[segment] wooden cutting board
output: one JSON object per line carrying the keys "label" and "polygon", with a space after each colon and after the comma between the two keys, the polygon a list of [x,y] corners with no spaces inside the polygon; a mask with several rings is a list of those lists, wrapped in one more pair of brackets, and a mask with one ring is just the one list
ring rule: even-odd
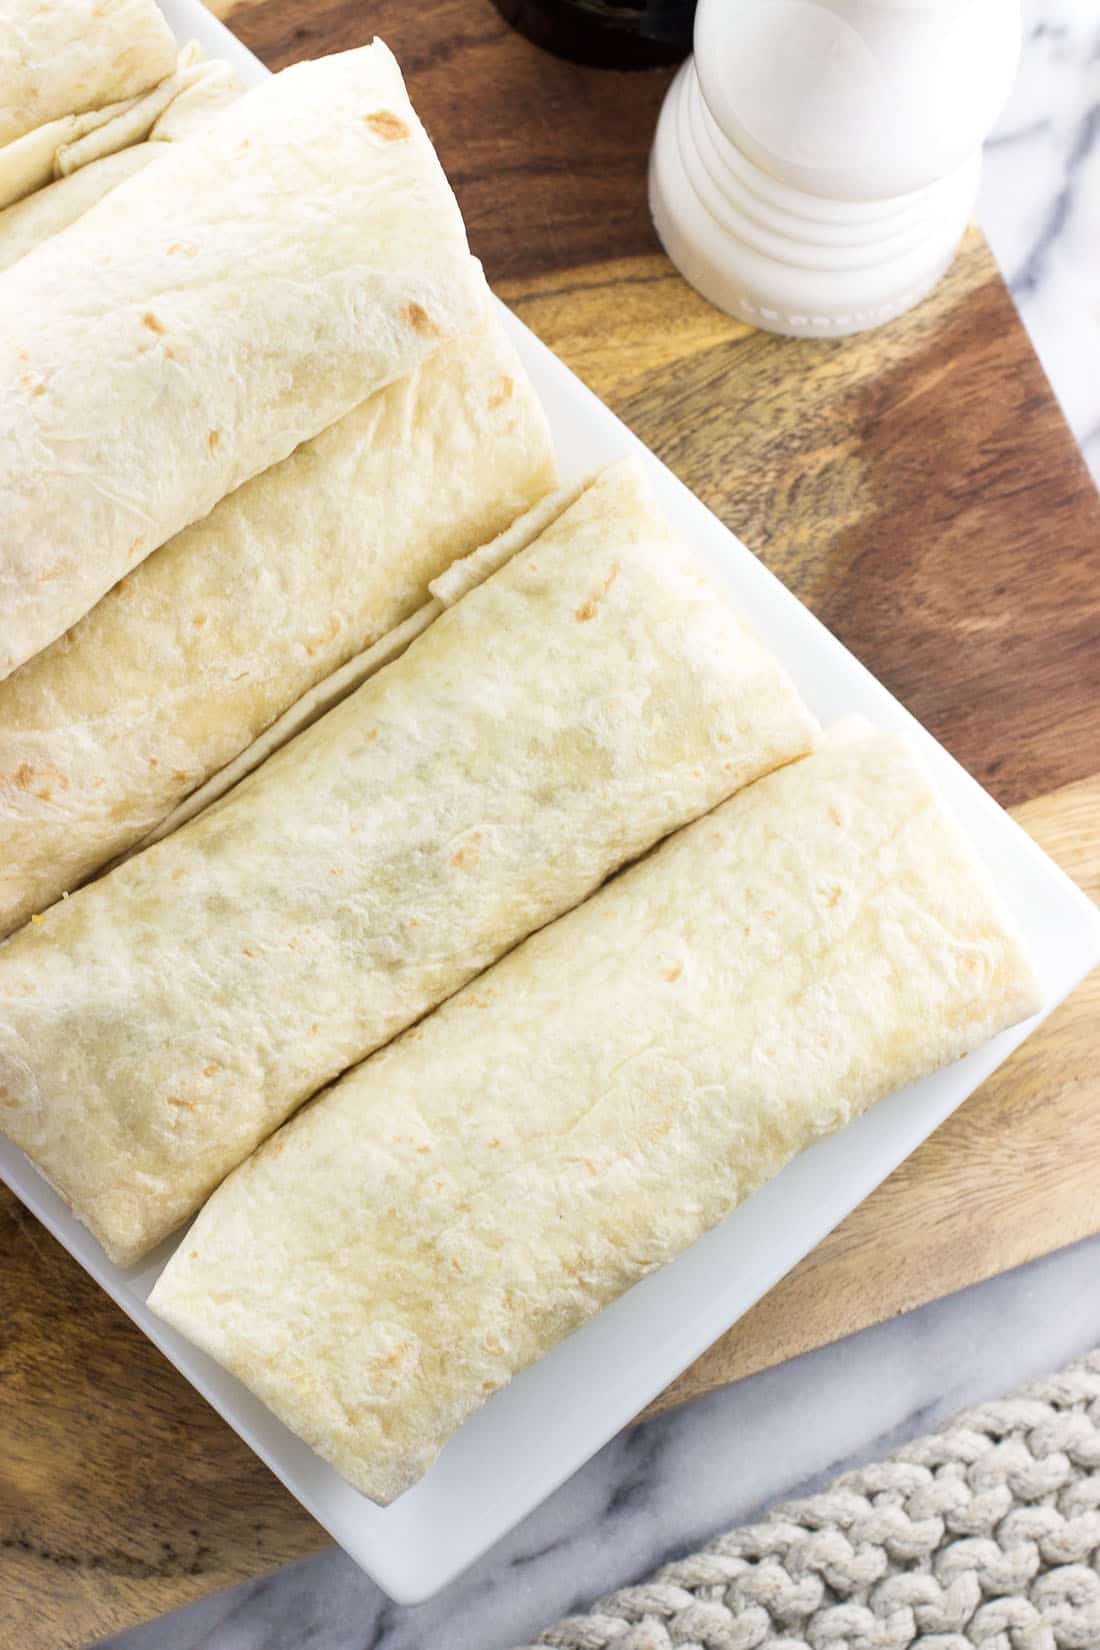
{"label": "wooden cutting board", "polygon": [[[657,250],[644,205],[645,156],[668,75],[615,75],[558,63],[509,32],[487,0],[220,0],[219,11],[272,68],[383,35],[397,52],[465,210],[472,243],[496,286],[522,316],[823,619],[1095,897],[1100,894],[1100,503],[983,240],[973,233],[949,279],[918,312],[869,337],[835,343],[794,343],[755,333],[713,311],[686,287]],[[0,1643],[24,1650],[68,1650],[312,1550],[326,1539],[247,1449],[12,1198],[0,1192]],[[663,1397],[670,1405],[1100,1230],[1100,978],[1084,988],[933,1139]]]}

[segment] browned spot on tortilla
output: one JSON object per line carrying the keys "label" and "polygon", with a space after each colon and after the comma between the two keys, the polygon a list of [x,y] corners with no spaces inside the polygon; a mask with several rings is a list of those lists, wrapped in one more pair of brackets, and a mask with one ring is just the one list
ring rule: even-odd
{"label": "browned spot on tortilla", "polygon": [[663,973],[664,978],[671,983],[675,981],[681,976],[683,969],[681,964],[677,964],[664,970]]}
{"label": "browned spot on tortilla", "polygon": [[216,429],[212,429],[208,435],[207,442],[209,451],[213,454],[216,450],[220,441],[220,431]]}
{"label": "browned spot on tortilla", "polygon": [[416,1149],[417,1154],[424,1155],[429,1154],[431,1149],[428,1145],[418,1145]]}
{"label": "browned spot on tortilla", "polygon": [[173,781],[178,784],[184,784],[188,782],[188,775],[184,770],[175,769],[172,774]]}
{"label": "browned spot on tortilla", "polygon": [[842,889],[838,886],[833,886],[830,890],[824,891],[822,896],[825,905],[830,909],[834,909],[841,897]]}
{"label": "browned spot on tortilla", "polygon": [[194,1109],[194,1101],[175,1095],[169,1095],[167,1098],[167,1104],[178,1108],[189,1109]]}
{"label": "browned spot on tortilla", "polygon": [[405,122],[389,110],[380,110],[364,116],[364,124],[376,135],[386,142],[406,141],[411,135],[411,130]]}
{"label": "browned spot on tortilla", "polygon": [[138,557],[143,549],[143,538],[139,536],[133,539],[129,544],[127,553],[128,559],[132,560]]}
{"label": "browned spot on tortilla", "polygon": [[163,334],[166,330],[164,326],[153,312],[149,311],[144,314],[142,319],[144,327],[157,334]]}
{"label": "browned spot on tortilla", "polygon": [[59,769],[48,765],[38,770],[26,762],[20,764],[12,776],[17,787],[24,791],[30,791],[38,781],[40,787],[35,793],[41,800],[50,800],[52,784],[63,790],[69,789],[69,780]]}
{"label": "browned spot on tortilla", "polygon": [[500,378],[489,398],[488,404],[490,408],[496,408],[508,402],[513,396],[515,387],[514,380],[505,373]]}
{"label": "browned spot on tortilla", "polygon": [[621,564],[614,562],[603,584],[597,594],[577,608],[575,615],[578,622],[585,622],[595,617],[601,600],[605,596],[619,574]]}
{"label": "browned spot on tortilla", "polygon": [[148,765],[152,768],[156,768],[159,764],[158,759],[154,758],[148,758]]}
{"label": "browned spot on tortilla", "polygon": [[366,736],[367,741],[371,742],[375,740],[379,737],[379,731],[376,727],[371,729],[370,729]]}
{"label": "browned spot on tortilla", "polygon": [[166,360],[176,361],[181,358],[179,353],[175,347],[171,344],[164,346],[163,355]]}
{"label": "browned spot on tortilla", "polygon": [[244,955],[255,960],[256,954],[252,949],[246,947],[242,947],[242,951]]}
{"label": "browned spot on tortilla", "polygon": [[207,1077],[211,1077],[219,1072],[221,1068],[217,1062],[212,1062],[203,1068],[203,1075]]}
{"label": "browned spot on tortilla", "polygon": [[443,333],[424,308],[414,300],[403,304],[399,312],[401,318],[414,332],[423,337],[442,337]]}
{"label": "browned spot on tortilla", "polygon": [[312,1038],[318,1034],[318,1025],[315,1023],[309,1027],[309,1034]]}
{"label": "browned spot on tortilla", "polygon": [[205,614],[195,614],[192,619],[192,627],[198,629],[205,625],[207,617]]}
{"label": "browned spot on tortilla", "polygon": [[197,1259],[199,1252],[196,1248],[190,1251],[189,1258],[193,1259]]}
{"label": "browned spot on tortilla", "polygon": [[828,810],[830,820],[835,826],[840,827],[842,823],[842,819],[840,814],[836,807],[831,805]]}
{"label": "browned spot on tortilla", "polygon": [[451,857],[450,863],[456,867],[463,867],[474,864],[479,860],[481,836],[479,832],[473,832]]}
{"label": "browned spot on tortilla", "polygon": [[0,1106],[11,1109],[17,1107],[19,1103],[17,1097],[9,1090],[5,1087],[0,1086]]}

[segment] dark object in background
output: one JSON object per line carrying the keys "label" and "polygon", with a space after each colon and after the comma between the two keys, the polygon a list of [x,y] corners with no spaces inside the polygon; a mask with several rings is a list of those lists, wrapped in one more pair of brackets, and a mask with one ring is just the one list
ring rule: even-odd
{"label": "dark object in background", "polygon": [[677,62],[690,52],[696,0],[493,0],[497,8],[506,19],[537,44],[571,60],[607,67],[642,68]]}

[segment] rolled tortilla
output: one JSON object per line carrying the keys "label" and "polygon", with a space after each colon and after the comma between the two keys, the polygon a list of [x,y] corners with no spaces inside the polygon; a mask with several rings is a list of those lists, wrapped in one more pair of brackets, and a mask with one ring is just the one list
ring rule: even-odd
{"label": "rolled tortilla", "polygon": [[492,313],[475,333],[450,341],[419,367],[234,493],[135,569],[74,628],[0,684],[0,938],[146,836],[193,790],[247,749],[282,713],[405,619],[426,600],[431,579],[496,533],[555,483],[555,467],[547,424],[521,364]]}
{"label": "rolled tortilla", "polygon": [[197,72],[182,79],[176,92],[153,123],[144,141],[129,141],[129,146],[81,164],[80,168],[0,211],[0,272],[77,219],[122,182],[165,152],[160,143],[178,141],[195,131],[241,95],[244,89],[227,63],[206,59],[197,62]]}
{"label": "rolled tortilla", "polygon": [[217,1191],[168,1264],[149,1300],[155,1311],[228,1368],[362,1492],[385,1504],[428,1469],[447,1438],[487,1397],[647,1273],[673,1258],[818,1137],[840,1128],[885,1095],[965,1053],[1041,1006],[1028,964],[985,871],[905,751],[891,739],[873,733],[834,742],[735,796],[496,965],[415,1029],[350,1073],[266,1144]]}
{"label": "rolled tortilla", "polygon": [[65,115],[77,114],[138,95],[172,72],[178,54],[175,40],[154,0],[0,0],[0,149],[38,127]]}
{"label": "rolled tortilla", "polygon": [[196,820],[61,903],[0,948],[0,1120],[118,1261],[132,1262],[187,1217],[226,1173],[310,1094],[426,1012],[529,932],[587,896],[616,867],[741,785],[807,749],[815,727],[785,673],[713,592],[656,510],[636,465],[610,469],[538,538],[445,613],[400,657]]}
{"label": "rolled tortilla", "polygon": [[296,66],[268,80],[165,154],[155,171],[132,176],[77,221],[0,275],[0,488],[6,513],[0,547],[0,678],[73,625],[126,571],[228,494],[432,354],[444,340],[478,325],[488,298],[480,267],[469,254],[458,205],[408,101],[397,65],[383,44]]}

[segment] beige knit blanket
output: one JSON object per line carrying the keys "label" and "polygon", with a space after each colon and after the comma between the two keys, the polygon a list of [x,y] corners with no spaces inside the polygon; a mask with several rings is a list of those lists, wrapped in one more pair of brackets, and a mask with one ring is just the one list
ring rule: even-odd
{"label": "beige knit blanket", "polygon": [[570,1617],[540,1635],[535,1644],[571,1650],[923,1650],[1100,1650],[1100,1350],[1060,1374],[1026,1386],[1013,1396],[966,1411],[943,1430],[908,1445],[892,1458],[846,1474],[823,1493],[779,1506],[761,1522],[722,1535],[702,1551],[662,1568],[652,1579],[603,1598],[588,1615]]}

